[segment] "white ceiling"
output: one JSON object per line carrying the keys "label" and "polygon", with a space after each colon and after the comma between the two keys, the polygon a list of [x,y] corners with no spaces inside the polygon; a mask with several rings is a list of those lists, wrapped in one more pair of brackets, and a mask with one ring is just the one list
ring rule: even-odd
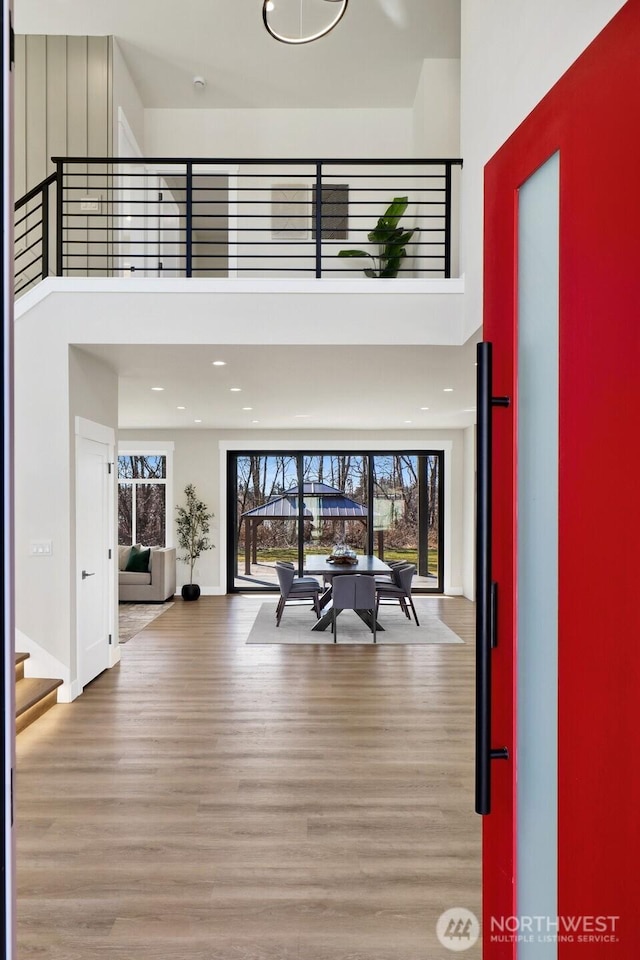
{"label": "white ceiling", "polygon": [[[461,347],[427,346],[232,346],[190,345],[94,345],[80,348],[105,360],[119,375],[119,423],[121,428],[316,429],[406,430],[463,427],[475,422],[475,337]],[[212,360],[226,360],[226,366],[213,367]],[[160,393],[150,389],[155,386],[164,387]],[[231,387],[241,387],[241,392],[231,392]]]}
{"label": "white ceiling", "polygon": [[[361,107],[411,107],[422,62],[425,58],[454,58],[459,56],[460,0],[351,0],[343,20],[329,36],[313,43],[295,47],[281,44],[270,38],[262,25],[262,0],[184,0],[179,5],[172,0],[15,0],[16,30],[23,34],[116,35],[146,107],[271,108]],[[390,12],[404,9],[405,23],[401,26],[382,11],[385,5]],[[196,91],[191,83],[194,75],[203,75],[208,81],[205,91]],[[304,4],[335,8],[321,0],[302,0]],[[298,8],[301,0],[277,0]]]}

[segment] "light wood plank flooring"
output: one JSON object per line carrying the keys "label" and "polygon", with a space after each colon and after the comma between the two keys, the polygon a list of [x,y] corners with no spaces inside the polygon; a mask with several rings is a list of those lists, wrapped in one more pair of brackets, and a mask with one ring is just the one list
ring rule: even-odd
{"label": "light wood plank flooring", "polygon": [[[431,598],[434,610],[466,641],[464,645],[386,647],[248,646],[244,644],[259,601],[235,596],[180,601],[122,648],[122,663],[96,680],[75,703],[56,707],[18,737],[18,960],[340,960],[444,960],[451,955],[434,936],[437,916],[453,905],[480,911],[480,819],[473,812],[473,605],[462,599]],[[478,960],[479,944],[463,956]]]}

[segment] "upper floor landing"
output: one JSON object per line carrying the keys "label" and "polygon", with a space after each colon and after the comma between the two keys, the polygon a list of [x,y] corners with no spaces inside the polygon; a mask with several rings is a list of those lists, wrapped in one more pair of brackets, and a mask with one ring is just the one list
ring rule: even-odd
{"label": "upper floor landing", "polygon": [[332,342],[463,343],[462,282],[458,275],[457,202],[462,161],[455,159],[180,159],[172,158],[120,159],[104,158],[53,158],[57,170],[16,204],[16,287],[18,319],[46,302],[77,314],[80,303],[86,330],[99,319],[112,331],[121,326],[120,343],[142,322],[152,342],[181,342],[188,321],[195,342],[202,342],[202,325],[221,342],[263,342],[268,318],[268,342]]}

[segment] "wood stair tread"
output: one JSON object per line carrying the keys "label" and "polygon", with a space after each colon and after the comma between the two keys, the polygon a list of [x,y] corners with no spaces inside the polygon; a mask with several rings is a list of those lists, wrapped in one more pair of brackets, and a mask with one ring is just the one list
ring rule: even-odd
{"label": "wood stair tread", "polygon": [[30,656],[30,654],[25,652],[15,652],[15,663],[16,665],[27,660]]}
{"label": "wood stair tread", "polygon": [[27,710],[36,704],[63,683],[62,679],[34,678],[24,678],[17,683],[15,696],[16,698],[16,717],[18,717]]}

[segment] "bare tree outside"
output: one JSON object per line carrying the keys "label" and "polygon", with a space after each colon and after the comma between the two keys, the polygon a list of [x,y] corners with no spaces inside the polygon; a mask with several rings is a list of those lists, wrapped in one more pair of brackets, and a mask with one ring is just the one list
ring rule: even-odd
{"label": "bare tree outside", "polygon": [[140,543],[146,546],[166,546],[166,456],[133,454],[118,457],[118,542],[122,545]]}
{"label": "bare tree outside", "polygon": [[[439,456],[398,453],[372,455],[373,499],[373,516],[369,517],[368,479],[370,470],[369,457],[355,452],[302,455],[305,553],[327,553],[338,543],[344,543],[360,552],[366,552],[368,546],[367,523],[372,525],[375,554],[386,560],[408,560],[422,567],[423,576],[437,579],[439,568],[439,509],[440,495]],[[237,526],[236,531],[237,569],[250,579],[254,576],[269,581],[270,571],[276,560],[298,561],[299,492],[296,453],[266,455],[252,454],[237,457]]]}
{"label": "bare tree outside", "polygon": [[[374,510],[375,552],[385,559],[404,559],[419,565],[419,541],[420,523],[426,521],[428,551],[427,564],[429,576],[438,576],[439,524],[439,459],[437,455],[425,455],[391,454],[374,456]],[[421,479],[419,473],[422,469],[424,475]]]}

